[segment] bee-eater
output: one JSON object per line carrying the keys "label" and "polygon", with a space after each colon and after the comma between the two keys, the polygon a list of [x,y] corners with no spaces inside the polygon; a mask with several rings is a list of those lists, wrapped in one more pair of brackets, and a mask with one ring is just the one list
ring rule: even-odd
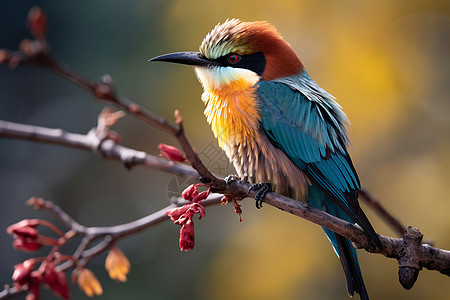
{"label": "bee-eater", "polygon": [[[243,22],[233,18],[215,27],[201,43],[200,52],[179,52],[155,57],[150,61],[162,61],[193,65],[204,90],[202,99],[206,106],[204,113],[220,146],[234,165],[239,176],[246,179],[251,183],[272,183],[275,192],[303,201],[307,201],[310,205],[350,222],[357,223],[381,249],[380,240],[358,203],[359,180],[347,150],[349,139],[345,126],[349,121],[339,105],[332,96],[311,79],[297,55],[272,25],[266,22]],[[368,299],[356,253],[351,241],[325,228],[325,232],[341,262],[346,277],[348,294],[352,297],[355,291],[360,294],[361,299]]]}

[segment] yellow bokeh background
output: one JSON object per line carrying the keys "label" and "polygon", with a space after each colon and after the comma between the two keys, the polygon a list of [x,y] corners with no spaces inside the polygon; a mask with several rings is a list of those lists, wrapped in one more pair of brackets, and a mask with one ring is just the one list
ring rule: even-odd
{"label": "yellow bokeh background", "polygon": [[[94,3],[72,4],[40,3],[49,15],[49,37],[54,54],[94,80],[104,73],[112,74],[120,93],[171,120],[175,108],[183,114],[187,135],[200,153],[209,145],[216,143],[203,115],[202,90],[191,67],[145,61],[159,54],[180,51],[196,51],[205,35],[218,23],[230,18],[239,18],[246,21],[265,20],[275,25],[299,56],[312,78],[338,100],[351,120],[351,155],[363,185],[404,224],[420,227],[425,239],[446,250],[450,245],[450,2],[421,0],[375,1],[338,0],[220,1],[192,0],[115,2],[101,1]],[[133,264],[127,284],[108,283],[101,259],[92,261],[92,268],[104,286],[104,295],[97,299],[231,299],[348,299],[341,265],[320,227],[265,205],[262,210],[256,210],[251,199],[243,202],[243,222],[239,223],[230,206],[208,208],[206,218],[196,222],[196,248],[188,253],[178,253],[178,226],[167,223],[142,235],[125,240],[119,245]],[[6,209],[0,220],[3,227],[25,216],[37,216],[23,208],[22,201],[33,194],[53,200],[86,225],[110,225],[128,221],[157,210],[167,204],[167,190],[173,176],[156,171],[138,168],[128,172],[119,165],[72,150],[0,140],[0,204]],[[103,105],[59,79],[38,70],[25,68],[12,72],[1,67],[0,119],[67,129],[84,133],[94,126],[96,116]],[[411,291],[404,290],[397,280],[397,261],[358,250],[364,280],[371,299],[448,299],[450,294],[450,278],[435,271],[423,270]],[[124,144],[157,155],[159,142],[175,144],[175,140],[127,116],[117,126]],[[0,262],[2,280],[8,283],[12,266],[23,258],[14,252],[8,252]],[[361,204],[378,233],[390,236],[396,235],[370,208]],[[25,17],[27,8],[4,7],[3,13],[10,15],[10,27]],[[26,30],[20,27],[15,35],[0,40],[0,47],[14,47]],[[0,240],[11,243],[5,233]],[[213,164],[204,157],[206,164],[213,168]]]}
{"label": "yellow bokeh background", "polygon": [[[297,52],[313,78],[336,97],[352,121],[351,137],[353,142],[352,155],[361,174],[363,185],[369,188],[403,223],[420,227],[426,236],[445,248],[449,242],[450,188],[449,184],[450,130],[449,89],[436,81],[436,77],[448,75],[449,60],[450,18],[448,1],[386,1],[368,2],[346,1],[230,1],[222,2],[186,1],[175,1],[165,16],[164,31],[168,39],[169,51],[196,50],[203,36],[219,21],[234,17],[246,20],[267,20],[273,23]],[[266,207],[270,211],[253,216],[251,224],[242,224],[220,250],[205,277],[205,290],[199,293],[206,299],[346,299],[344,282],[339,263],[320,229]],[[396,279],[396,262],[361,252],[361,263],[368,290],[373,299],[441,299],[450,293],[449,279],[432,271],[423,271],[415,288],[410,292],[403,290]],[[425,139],[417,136],[419,127],[438,132],[433,140],[423,141],[426,145],[416,145]],[[396,235],[365,207],[379,232],[389,235]],[[434,51],[440,51],[442,56],[432,57]],[[437,111],[441,117],[434,115],[429,111]],[[449,83],[449,77],[440,79]],[[420,134],[430,135],[423,129]],[[432,49],[440,46],[446,49]],[[428,99],[437,96],[441,99]],[[180,89],[185,90],[182,82]]]}

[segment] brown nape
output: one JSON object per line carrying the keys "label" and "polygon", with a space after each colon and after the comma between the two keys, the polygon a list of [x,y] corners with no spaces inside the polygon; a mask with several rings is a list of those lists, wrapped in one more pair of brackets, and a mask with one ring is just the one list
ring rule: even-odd
{"label": "brown nape", "polygon": [[259,30],[255,30],[252,39],[254,46],[254,52],[260,51],[264,52],[266,63],[265,70],[262,76],[263,80],[273,80],[279,78],[298,74],[303,70],[303,66],[297,54],[293,51],[288,42],[286,42],[273,26],[268,26]]}

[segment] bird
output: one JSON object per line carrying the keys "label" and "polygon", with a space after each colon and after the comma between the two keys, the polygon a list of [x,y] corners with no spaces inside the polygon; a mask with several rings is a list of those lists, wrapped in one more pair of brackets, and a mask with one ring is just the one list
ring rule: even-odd
{"label": "bird", "polygon": [[[273,25],[264,21],[247,22],[236,19],[227,19],[224,23],[219,23],[204,37],[198,52],[177,52],[158,56],[148,60],[192,65],[203,88],[201,99],[205,105],[204,114],[220,146],[234,166],[239,177],[244,178],[252,185],[249,189],[260,189],[256,197],[258,209],[267,191],[273,191],[300,201],[305,201],[314,207],[346,221],[358,224],[381,250],[382,244],[376,232],[358,203],[358,191],[361,185],[348,151],[350,142],[347,130],[350,121],[334,97],[318,85],[309,75],[299,57]],[[342,265],[346,279],[348,296],[352,297],[356,291],[363,300],[370,299],[363,280],[356,252],[350,240],[328,229],[323,228]]]}

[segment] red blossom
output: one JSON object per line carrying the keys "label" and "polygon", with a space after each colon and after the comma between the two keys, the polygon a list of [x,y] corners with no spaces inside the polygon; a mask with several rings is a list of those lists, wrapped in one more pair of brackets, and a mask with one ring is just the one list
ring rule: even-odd
{"label": "red blossom", "polygon": [[45,14],[41,8],[35,6],[30,9],[28,16],[28,20],[27,20],[30,30],[35,38],[41,39],[45,39],[47,31],[47,19]]}
{"label": "red blossom", "polygon": [[55,271],[55,262],[51,262],[47,264],[46,263],[43,275],[43,280],[53,291],[57,295],[65,299],[69,299],[69,288],[66,277],[65,273],[62,271]]}
{"label": "red blossom", "polygon": [[189,221],[192,221],[192,219],[195,214],[199,214],[199,220],[200,218],[205,216],[205,209],[201,204],[196,202],[192,202],[184,205],[181,207],[174,208],[166,212],[166,216],[167,214],[172,220],[176,224],[181,225],[181,226],[185,224]]}
{"label": "red blossom", "polygon": [[181,162],[187,161],[186,160],[184,156],[176,147],[161,143],[158,147],[160,150],[160,155],[158,156],[163,156],[172,161]]}
{"label": "red blossom", "polygon": [[12,234],[14,239],[13,243],[13,247],[17,249],[30,252],[38,250],[42,247],[42,243],[39,240],[39,236],[36,228],[39,224],[39,220],[35,219],[26,219],[12,225],[7,228],[7,233]]}
{"label": "red blossom", "polygon": [[16,236],[18,236],[24,238],[35,239],[38,237],[38,233],[35,227],[33,226],[23,226],[25,227],[16,228],[12,230],[8,233],[11,233]]}
{"label": "red blossom", "polygon": [[195,196],[192,200],[194,202],[199,203],[203,200],[205,200],[208,196],[210,192],[209,188],[207,191],[202,192]]}
{"label": "red blossom", "polygon": [[193,197],[197,195],[198,195],[198,185],[200,184],[192,184],[184,190],[181,195],[185,200],[192,200]]}
{"label": "red blossom", "polygon": [[195,241],[194,236],[194,224],[191,219],[190,221],[189,219],[181,228],[180,233],[179,244],[181,252],[182,251],[187,251],[194,248]]}
{"label": "red blossom", "polygon": [[15,283],[14,288],[17,289],[24,287],[25,287],[28,292],[28,295],[26,296],[26,300],[39,300],[39,294],[40,286],[42,282],[42,271],[38,270],[31,272],[27,278],[27,282],[23,285],[22,286],[18,285],[16,279],[14,279],[14,275],[13,273],[13,278],[16,282]]}
{"label": "red blossom", "polygon": [[191,204],[189,209],[190,210],[188,211],[192,213],[192,217],[195,214],[199,214],[199,220],[203,217],[205,216],[205,208],[199,203],[195,202]]}
{"label": "red blossom", "polygon": [[199,193],[198,190],[198,186],[205,186],[204,184],[198,183],[194,183],[196,184],[192,184],[183,191],[181,195],[183,199],[190,201],[197,202],[199,202],[198,203],[207,198],[210,192],[210,188],[207,190],[203,192]]}
{"label": "red blossom", "polygon": [[38,250],[42,248],[42,244],[38,242],[29,239],[25,239],[21,237],[19,237],[13,241],[13,247],[16,249],[28,252],[33,252]]}
{"label": "red blossom", "polygon": [[34,264],[33,260],[29,259],[31,260],[27,260],[20,264],[15,265],[14,270],[12,277],[13,282],[14,281],[15,285],[14,285],[16,289],[18,289],[23,286],[29,283],[31,278],[31,272],[32,272],[34,268]]}
{"label": "red blossom", "polygon": [[207,198],[210,192],[210,189],[200,193],[198,193],[198,184],[194,184],[183,190],[182,197],[187,200],[191,200],[191,202],[186,204],[181,207],[174,208],[166,212],[166,215],[168,215],[174,223],[182,226],[180,230],[180,236],[179,241],[180,249],[186,251],[194,248],[194,230],[193,215],[198,214],[199,220],[205,216],[205,208],[201,205],[201,201]]}
{"label": "red blossom", "polygon": [[0,49],[0,64],[8,63],[10,60],[12,56],[11,55],[10,51],[4,49]]}
{"label": "red blossom", "polygon": [[[11,225],[7,227],[7,233],[12,234],[20,234],[22,233],[22,229],[26,228],[30,228],[35,229],[39,224],[39,220],[37,219],[26,219]],[[23,233],[28,234],[32,234],[32,230],[28,231],[27,230]]]}
{"label": "red blossom", "polygon": [[31,275],[29,288],[28,289],[29,292],[27,296],[26,295],[26,300],[38,300],[40,299],[39,295],[40,287],[42,280],[41,273],[38,271],[34,271]]}
{"label": "red blossom", "polygon": [[176,222],[181,217],[185,214],[188,209],[188,207],[189,206],[185,205],[181,207],[178,207],[171,209],[166,212],[166,216],[167,214],[171,219],[172,221]]}

